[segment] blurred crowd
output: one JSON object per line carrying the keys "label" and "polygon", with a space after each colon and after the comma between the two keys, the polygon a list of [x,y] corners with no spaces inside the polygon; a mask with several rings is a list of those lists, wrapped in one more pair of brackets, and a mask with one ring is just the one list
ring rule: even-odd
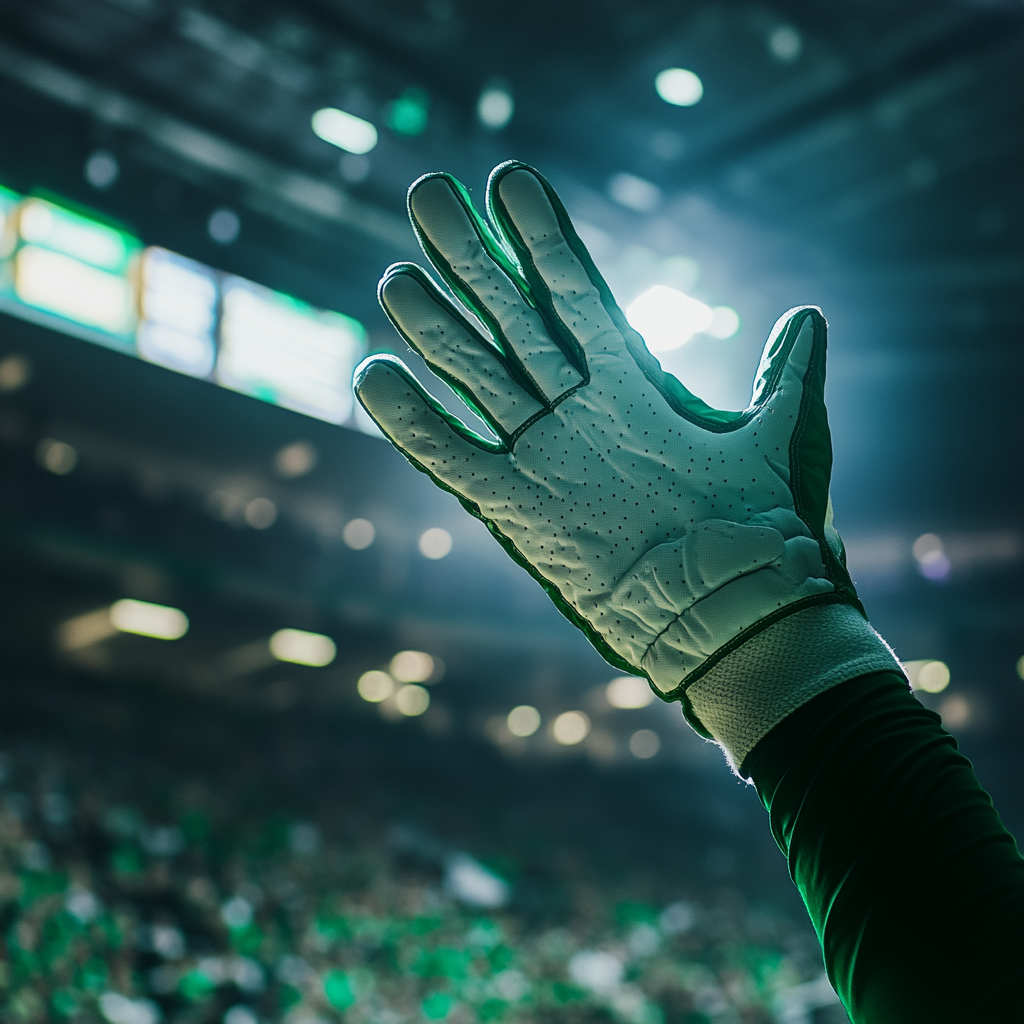
{"label": "blurred crowd", "polygon": [[628,872],[607,870],[604,878],[569,861],[549,866],[562,894],[553,903],[521,876],[514,855],[496,860],[452,847],[441,837],[392,817],[350,809],[319,821],[254,796],[243,774],[199,781],[120,759],[116,773],[69,747],[28,742],[9,745],[0,762],[0,892],[3,954],[0,970],[0,1018],[7,1024],[53,1021],[106,1021],[110,1024],[248,1024],[282,1020],[288,1024],[533,1021],[681,1024],[817,1020],[807,1008],[830,1001],[822,989],[820,959],[805,921],[743,894],[741,880],[715,886],[672,879],[663,889],[676,897],[660,903],[631,892]]}

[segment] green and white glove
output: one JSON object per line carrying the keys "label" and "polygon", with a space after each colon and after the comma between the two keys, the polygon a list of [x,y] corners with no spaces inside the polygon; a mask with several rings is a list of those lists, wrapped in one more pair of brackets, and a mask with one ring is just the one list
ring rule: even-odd
{"label": "green and white glove", "polygon": [[490,225],[475,211],[466,190],[450,176],[435,173],[417,180],[408,193],[411,220],[429,261],[477,324],[414,264],[397,264],[387,270],[378,289],[383,308],[409,345],[492,429],[499,443],[480,438],[430,397],[396,357],[372,355],[356,370],[356,391],[364,408],[398,449],[485,524],[510,555],[530,572],[611,664],[647,678],[661,698],[681,701],[688,721],[703,735],[719,740],[735,767],[771,727],[817,693],[860,674],[899,667],[891,652],[868,624],[845,565],[843,545],[833,526],[829,497],[832,451],[824,399],[826,323],[816,307],[793,309],[778,321],[764,349],[751,403],[742,413],[712,409],[661,368],[619,309],[549,183],[531,167],[512,161],[492,171],[486,194]]}

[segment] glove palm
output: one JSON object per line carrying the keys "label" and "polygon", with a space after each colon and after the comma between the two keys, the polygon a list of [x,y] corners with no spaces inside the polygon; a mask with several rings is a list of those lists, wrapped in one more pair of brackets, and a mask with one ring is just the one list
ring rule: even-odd
{"label": "glove palm", "polygon": [[492,228],[476,214],[462,186],[445,175],[426,176],[410,189],[410,215],[426,253],[446,283],[487,329],[489,338],[413,264],[390,267],[379,287],[383,308],[409,343],[491,427],[501,443],[486,442],[444,411],[394,357],[372,356],[356,371],[357,394],[370,415],[407,458],[460,500],[534,576],[612,664],[645,675],[664,699],[676,699],[725,654],[778,618],[815,603],[847,603],[861,609],[848,575],[828,502],[831,448],[823,400],[826,322],[812,306],[794,310],[779,320],[765,347],[751,404],[742,414],[711,409],[661,369],[620,312],[549,184],[531,168],[512,162],[496,169],[487,186]]}

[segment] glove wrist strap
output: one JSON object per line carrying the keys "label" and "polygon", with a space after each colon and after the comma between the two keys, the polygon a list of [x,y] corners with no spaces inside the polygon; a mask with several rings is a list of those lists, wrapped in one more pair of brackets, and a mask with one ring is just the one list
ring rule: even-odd
{"label": "glove wrist strap", "polygon": [[858,676],[881,671],[903,672],[892,650],[853,607],[841,604],[830,604],[803,609],[772,624],[722,660],[685,691],[693,713],[724,750],[733,770],[742,775],[743,761],[760,739],[791,713],[822,692]]}

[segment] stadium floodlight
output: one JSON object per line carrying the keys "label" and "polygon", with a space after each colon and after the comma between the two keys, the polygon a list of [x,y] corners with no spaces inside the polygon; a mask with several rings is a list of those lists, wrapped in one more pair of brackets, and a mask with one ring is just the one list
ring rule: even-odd
{"label": "stadium floodlight", "polygon": [[296,629],[286,628],[274,632],[269,642],[270,652],[277,660],[311,667],[324,667],[333,661],[337,652],[336,644],[331,638],[321,634]]}
{"label": "stadium floodlight", "polygon": [[374,149],[378,141],[378,133],[376,127],[371,123],[350,113],[335,108],[327,107],[314,112],[311,123],[313,131],[319,138],[352,154],[363,155]]}
{"label": "stadium floodlight", "polygon": [[680,68],[669,68],[660,72],[655,79],[655,88],[660,98],[671,105],[680,106],[693,106],[702,98],[704,90],[702,81],[694,72]]}
{"label": "stadium floodlight", "polygon": [[111,605],[109,611],[110,624],[118,631],[164,640],[175,640],[185,635],[189,627],[189,620],[181,610],[176,608],[132,599],[122,599]]}

